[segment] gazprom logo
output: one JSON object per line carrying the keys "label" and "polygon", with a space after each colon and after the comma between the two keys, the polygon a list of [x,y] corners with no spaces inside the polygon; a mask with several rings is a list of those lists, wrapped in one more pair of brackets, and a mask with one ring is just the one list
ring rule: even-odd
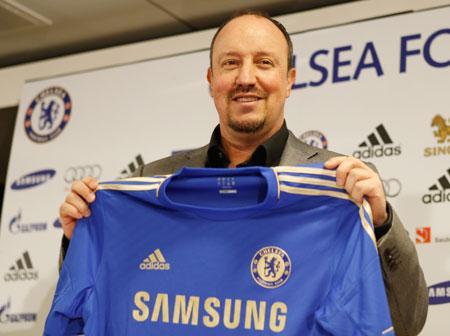
{"label": "gazprom logo", "polygon": [[446,281],[448,282],[444,282],[436,284],[432,286],[428,287],[429,297],[429,304],[432,305],[450,303],[450,281]]}
{"label": "gazprom logo", "polygon": [[25,175],[21,177],[12,183],[11,189],[16,190],[31,188],[42,184],[46,182],[52,178],[56,173],[56,171],[51,169],[45,169]]}

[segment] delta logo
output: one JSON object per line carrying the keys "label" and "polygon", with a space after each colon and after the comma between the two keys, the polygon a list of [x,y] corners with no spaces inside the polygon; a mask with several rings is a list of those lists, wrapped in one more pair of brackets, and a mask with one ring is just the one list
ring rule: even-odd
{"label": "delta logo", "polygon": [[38,272],[34,268],[28,251],[25,251],[20,258],[18,258],[14,264],[10,267],[8,272],[4,276],[4,282],[15,281],[38,280]]}
{"label": "delta logo", "polygon": [[8,298],[7,302],[5,303],[4,303],[0,301],[0,324],[17,323],[31,322],[35,322],[37,318],[37,314],[35,313],[12,313],[11,310],[11,298]]}
{"label": "delta logo", "polygon": [[433,285],[429,287],[428,286],[429,299],[429,303],[430,305],[434,305],[450,303],[450,281],[446,281],[448,282],[444,282]]}
{"label": "delta logo", "polygon": [[391,137],[382,123],[375,128],[375,132],[369,134],[366,140],[359,144],[359,149],[353,152],[353,156],[359,159],[364,159],[377,158],[397,156],[401,155],[401,145],[395,145]]}
{"label": "delta logo", "polygon": [[425,194],[422,198],[422,202],[425,204],[439,203],[450,202],[450,167],[446,173],[437,179],[437,183],[434,184],[429,187],[429,193]]}
{"label": "delta logo", "polygon": [[11,188],[13,190],[19,190],[26,189],[38,186],[45,183],[54,177],[56,173],[56,171],[52,169],[46,169],[30,173],[19,178],[12,183]]}
{"label": "delta logo", "polygon": [[433,129],[433,134],[437,142],[437,146],[432,146],[424,148],[424,157],[428,157],[444,155],[450,155],[450,118],[445,119],[445,118],[438,114],[438,115],[434,116],[431,122],[431,125]]}

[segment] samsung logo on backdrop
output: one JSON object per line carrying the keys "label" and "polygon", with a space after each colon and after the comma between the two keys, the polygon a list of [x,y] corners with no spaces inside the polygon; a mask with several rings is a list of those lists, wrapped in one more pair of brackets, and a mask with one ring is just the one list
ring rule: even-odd
{"label": "samsung logo on backdrop", "polygon": [[16,190],[20,190],[34,187],[42,184],[53,178],[56,173],[56,171],[52,169],[45,169],[25,175],[21,177],[12,183],[11,189]]}
{"label": "samsung logo on backdrop", "polygon": [[429,304],[432,305],[450,303],[450,281],[446,281],[448,282],[444,282],[436,284],[432,286],[428,287],[429,297]]}

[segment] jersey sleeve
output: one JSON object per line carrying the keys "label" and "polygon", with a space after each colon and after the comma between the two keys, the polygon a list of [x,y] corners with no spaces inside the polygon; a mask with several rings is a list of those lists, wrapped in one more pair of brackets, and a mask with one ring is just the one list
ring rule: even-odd
{"label": "jersey sleeve", "polygon": [[101,261],[103,246],[103,240],[101,202],[98,196],[97,199],[91,207],[92,213],[90,217],[78,221],[65,259],[60,274],[52,305],[45,324],[44,335],[52,336],[55,335],[77,335],[82,333],[86,325],[89,321],[92,311],[91,299],[95,283],[96,275]]}
{"label": "jersey sleeve", "polygon": [[375,241],[367,232],[372,228],[366,213],[365,228],[363,221],[363,210],[358,214],[354,211],[344,215],[342,219],[350,229],[346,236],[342,257],[336,263],[336,269],[331,288],[324,303],[315,313],[315,318],[318,325],[316,328],[325,330],[332,335],[366,335],[375,336],[394,335],[386,294],[382,277],[380,263]]}

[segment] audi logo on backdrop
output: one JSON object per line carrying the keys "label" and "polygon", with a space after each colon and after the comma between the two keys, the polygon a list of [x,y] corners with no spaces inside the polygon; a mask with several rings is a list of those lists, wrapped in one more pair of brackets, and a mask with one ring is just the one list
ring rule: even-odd
{"label": "audi logo on backdrop", "polygon": [[64,175],[64,179],[66,183],[71,183],[75,181],[76,180],[80,180],[87,176],[91,176],[97,179],[99,179],[102,173],[102,169],[100,165],[96,164],[92,164],[94,165],[85,165],[73,167],[69,167],[66,171]]}
{"label": "audi logo on backdrop", "polygon": [[392,178],[388,179],[382,180],[385,191],[387,197],[394,197],[398,196],[401,191],[402,186],[399,180],[395,178]]}

